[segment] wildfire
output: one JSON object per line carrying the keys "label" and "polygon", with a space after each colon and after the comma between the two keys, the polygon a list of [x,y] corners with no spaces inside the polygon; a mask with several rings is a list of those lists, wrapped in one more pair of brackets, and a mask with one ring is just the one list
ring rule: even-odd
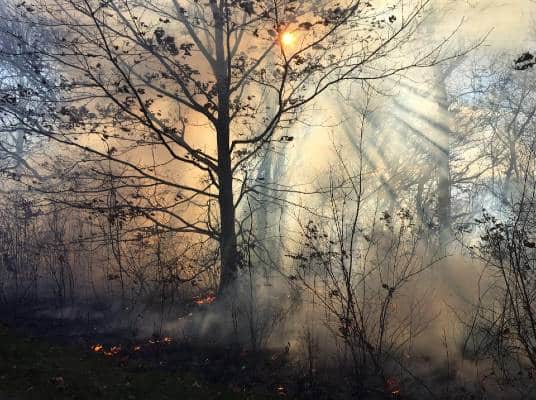
{"label": "wildfire", "polygon": [[[95,344],[90,347],[93,352],[102,354],[107,357],[113,357],[123,353],[123,349],[121,345],[112,346],[108,349],[101,344]],[[157,336],[153,336],[148,339],[148,343],[153,345],[156,344],[162,344],[169,345],[173,343],[173,338],[169,336],[165,336],[161,337]],[[136,353],[142,352],[144,348],[143,344],[136,344],[131,347],[131,352]]]}
{"label": "wildfire", "polygon": [[210,294],[204,297],[195,299],[194,302],[199,305],[206,305],[214,303],[215,299],[216,301],[216,296],[212,294]]}
{"label": "wildfire", "polygon": [[103,350],[103,346],[99,344],[94,344],[96,345],[91,346],[91,350],[94,352],[98,352],[97,353],[102,351]]}
{"label": "wildfire", "polygon": [[287,395],[286,388],[282,385],[278,385],[276,388],[276,392],[277,392],[279,396],[285,396]]}
{"label": "wildfire", "polygon": [[398,382],[395,378],[391,377],[389,377],[386,381],[386,391],[391,394],[394,398],[399,398],[399,396],[401,392],[400,386]]}
{"label": "wildfire", "polygon": [[160,337],[156,336],[152,336],[148,341],[149,344],[157,344],[162,343],[168,345],[172,343],[173,342],[173,338],[168,336]]}
{"label": "wildfire", "polygon": [[121,346],[112,346],[109,350],[105,350],[104,346],[100,344],[96,344],[92,346],[91,345],[91,350],[96,353],[101,353],[105,355],[106,356],[111,357],[121,353],[122,349]]}
{"label": "wildfire", "polygon": [[112,346],[109,351],[105,351],[102,353],[106,356],[110,357],[114,356],[118,354],[122,351],[121,346]]}
{"label": "wildfire", "polygon": [[162,343],[168,344],[172,343],[172,340],[174,340],[170,337],[166,336],[167,337],[163,337],[162,341],[164,342]]}

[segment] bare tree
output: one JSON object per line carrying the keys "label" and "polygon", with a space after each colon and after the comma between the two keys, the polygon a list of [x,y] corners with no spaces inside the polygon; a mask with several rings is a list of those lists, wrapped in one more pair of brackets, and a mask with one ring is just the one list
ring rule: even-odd
{"label": "bare tree", "polygon": [[[130,171],[121,177],[124,195],[158,189],[164,193],[156,204],[143,196],[122,199],[122,207],[156,224],[178,232],[209,237],[219,242],[221,258],[220,294],[234,283],[240,263],[236,225],[236,210],[251,186],[251,162],[271,141],[292,141],[285,130],[308,104],[335,85],[348,80],[376,80],[410,68],[433,65],[445,56],[443,46],[448,39],[428,45],[400,60],[406,45],[415,34],[431,1],[407,2],[399,8],[376,8],[366,1],[246,1],[172,2],[123,0],[109,1],[81,0],[38,1],[11,5],[13,21],[43,28],[50,39],[45,46],[29,48],[25,37],[8,31],[21,48],[8,55],[22,57],[35,56],[48,67],[38,71],[45,87],[62,91],[61,101],[43,102],[47,92],[33,93],[30,98],[36,107],[22,110],[7,100],[1,103],[1,111],[27,134],[43,135],[63,144],[77,148],[86,156],[74,162],[80,164],[106,159],[125,167]],[[277,98],[274,108],[262,109],[268,95]],[[152,152],[157,162],[146,162]]]}
{"label": "bare tree", "polygon": [[535,306],[536,294],[534,281],[536,237],[534,231],[536,199],[536,178],[535,174],[536,144],[534,133],[535,104],[533,94],[533,71],[518,71],[510,63],[506,64],[502,59],[512,59],[507,54],[486,62],[473,76],[473,91],[470,96],[470,102],[474,107],[475,125],[487,135],[486,146],[487,161],[489,174],[483,176],[484,196],[490,200],[481,215],[472,222],[473,234],[467,237],[472,243],[466,243],[472,253],[482,260],[490,284],[482,289],[470,320],[466,321],[468,332],[466,345],[473,344],[473,350],[476,356],[493,359],[502,374],[507,377],[511,374],[511,363],[518,363],[521,368],[536,366],[535,342],[536,324]]}
{"label": "bare tree", "polygon": [[[425,231],[408,209],[398,209],[392,214],[387,210],[381,211],[373,195],[374,185],[369,184],[374,171],[367,164],[364,155],[367,150],[365,138],[366,124],[370,117],[370,98],[362,105],[360,126],[356,127],[358,134],[358,159],[355,164],[345,160],[341,149],[336,148],[337,162],[330,171],[326,205],[308,220],[298,221],[301,237],[293,248],[289,248],[288,256],[295,261],[293,272],[287,279],[303,294],[306,301],[318,304],[325,319],[324,323],[333,336],[342,342],[346,361],[353,372],[357,389],[373,376],[378,376],[391,385],[385,368],[388,361],[397,359],[402,351],[408,351],[413,340],[425,328],[427,321],[415,317],[419,312],[419,298],[406,308],[402,301],[404,289],[412,280],[442,258],[441,254],[425,249]],[[394,388],[393,395],[398,395]]]}
{"label": "bare tree", "polygon": [[[8,11],[0,8],[0,17],[5,20],[0,37],[0,103],[5,104],[16,105],[19,110],[27,110],[31,105],[33,95],[43,87],[41,75],[44,71],[45,66],[39,56],[32,54],[32,49],[41,45],[45,39],[43,32],[39,28],[26,25],[10,19]],[[0,139],[0,172],[17,180],[23,177],[34,179],[41,179],[34,162],[30,160],[39,143],[38,139],[29,137],[17,120],[4,113],[1,117],[2,135]],[[29,56],[22,58],[17,55],[23,53]]]}

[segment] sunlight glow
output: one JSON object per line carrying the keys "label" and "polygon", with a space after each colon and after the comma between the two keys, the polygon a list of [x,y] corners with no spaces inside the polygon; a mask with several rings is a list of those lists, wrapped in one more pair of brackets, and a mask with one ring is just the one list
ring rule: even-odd
{"label": "sunlight glow", "polygon": [[280,39],[282,46],[287,47],[287,48],[292,46],[295,42],[296,39],[294,34],[292,32],[286,31],[281,34]]}

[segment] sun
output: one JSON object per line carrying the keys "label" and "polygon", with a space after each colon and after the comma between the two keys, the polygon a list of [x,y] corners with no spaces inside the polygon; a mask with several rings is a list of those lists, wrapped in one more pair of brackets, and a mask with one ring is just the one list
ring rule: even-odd
{"label": "sun", "polygon": [[281,34],[280,39],[281,44],[285,47],[291,47],[295,42],[295,36],[292,32],[286,31]]}

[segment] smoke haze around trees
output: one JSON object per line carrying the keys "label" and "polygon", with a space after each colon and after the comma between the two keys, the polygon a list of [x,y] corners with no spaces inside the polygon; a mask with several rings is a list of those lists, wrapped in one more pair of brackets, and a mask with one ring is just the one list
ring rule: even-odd
{"label": "smoke haze around trees", "polygon": [[0,302],[7,306],[60,318],[92,317],[102,330],[127,329],[132,337],[182,333],[197,340],[259,352],[283,348],[301,372],[312,394],[335,368],[343,372],[337,378],[351,383],[340,397],[377,391],[405,398],[531,398],[536,364],[536,175],[536,45],[530,23],[535,4],[451,1],[274,0],[270,1],[198,0],[8,0],[0,5]]}

